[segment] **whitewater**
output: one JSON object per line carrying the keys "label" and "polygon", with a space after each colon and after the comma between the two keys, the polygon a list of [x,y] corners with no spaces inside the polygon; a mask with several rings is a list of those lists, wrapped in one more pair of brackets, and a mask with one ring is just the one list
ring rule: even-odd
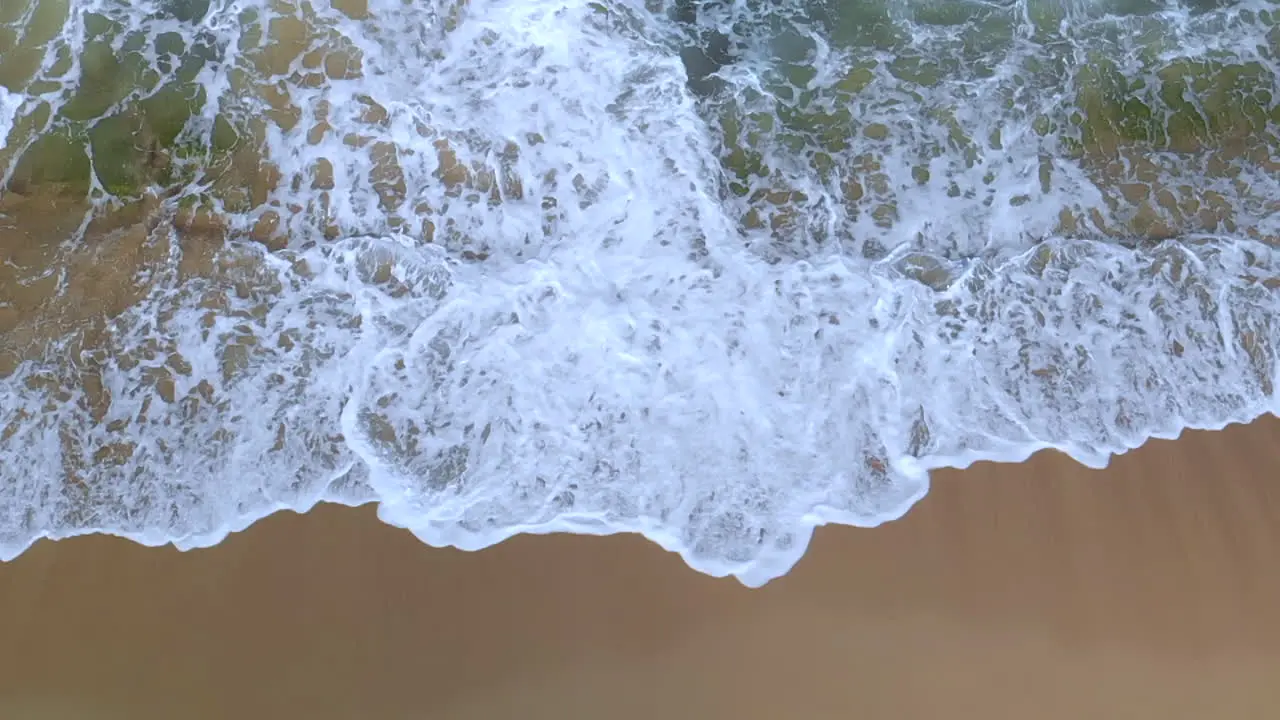
{"label": "whitewater", "polygon": [[[0,557],[11,560],[38,539],[107,532],[150,545],[206,547],[278,510],[377,503],[379,517],[433,545],[478,550],[520,533],[640,533],[703,572],[759,586],[788,572],[823,523],[870,527],[898,518],[928,492],[930,470],[1059,450],[1093,468],[1147,441],[1278,413],[1280,321],[1280,13],[1272,3],[1082,2],[701,2],[529,0],[315,2],[74,0],[28,72],[0,94],[0,169],[11,188],[33,176],[20,159],[51,134],[86,132],[90,216],[150,198],[144,266],[128,280],[138,299],[119,313],[63,325],[0,378]],[[191,110],[167,144],[168,174],[130,189],[107,168],[100,124],[179,91]],[[128,89],[81,114],[96,42],[139,79]],[[78,294],[70,258],[91,242],[86,219],[34,277],[53,278],[55,300]],[[198,211],[217,218],[226,243],[206,254],[170,220]],[[51,3],[33,2],[6,27],[34,28]]]}

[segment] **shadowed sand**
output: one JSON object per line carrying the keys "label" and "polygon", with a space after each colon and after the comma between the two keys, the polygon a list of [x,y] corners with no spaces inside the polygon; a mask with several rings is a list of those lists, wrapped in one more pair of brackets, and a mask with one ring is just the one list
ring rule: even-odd
{"label": "shadowed sand", "polygon": [[757,591],[696,574],[673,556],[638,538],[524,537],[475,554],[426,548],[406,533],[375,521],[372,510],[328,507],[270,518],[212,549],[183,554],[100,537],[41,543],[0,572],[0,718],[308,718],[700,718],[1037,718],[1275,718],[1280,710],[1280,421],[1270,416],[1252,425],[1151,443],[1096,473],[1045,452],[1022,465],[987,465],[935,475],[933,492],[902,520],[874,530],[835,528],[819,531],[809,553],[791,574]]}

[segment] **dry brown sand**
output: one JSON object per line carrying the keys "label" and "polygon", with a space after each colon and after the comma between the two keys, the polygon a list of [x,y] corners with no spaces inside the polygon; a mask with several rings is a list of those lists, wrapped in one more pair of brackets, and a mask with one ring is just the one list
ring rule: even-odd
{"label": "dry brown sand", "polygon": [[484,718],[839,718],[843,719],[1280,718],[1280,422],[1271,416],[1252,425],[1149,444],[1096,473],[1049,453],[1022,464],[936,474],[934,491],[904,519],[877,529],[826,528],[794,572],[758,591],[693,573],[679,559],[638,538],[525,537],[479,553],[432,549],[374,519],[373,510],[323,507],[308,514],[275,516],[209,550],[181,553],[104,537],[41,543],[0,572],[0,718],[175,718]]}

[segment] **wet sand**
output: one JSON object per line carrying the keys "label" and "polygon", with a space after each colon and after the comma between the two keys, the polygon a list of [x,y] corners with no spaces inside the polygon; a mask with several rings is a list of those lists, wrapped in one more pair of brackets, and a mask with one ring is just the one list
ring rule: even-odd
{"label": "wet sand", "polygon": [[693,573],[675,557],[637,538],[525,537],[479,553],[434,549],[376,521],[371,508],[322,507],[304,516],[277,515],[209,550],[181,553],[100,537],[39,544],[0,572],[0,717],[20,719],[387,718],[923,718],[1274,718],[1280,706],[1280,420],[1270,417],[1252,425],[1149,444],[1096,473],[1049,453],[1017,466],[986,465],[935,475],[934,492],[905,518],[875,530],[824,528],[793,573],[757,591]]}

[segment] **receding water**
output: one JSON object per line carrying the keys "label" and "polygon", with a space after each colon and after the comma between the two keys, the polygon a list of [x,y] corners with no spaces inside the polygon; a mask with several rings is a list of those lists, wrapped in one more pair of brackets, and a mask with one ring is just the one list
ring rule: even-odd
{"label": "receding water", "polygon": [[1280,5],[1252,0],[829,0],[591,0],[6,0],[0,15],[0,554],[11,559],[36,539],[107,531],[150,544],[207,545],[277,509],[377,501],[382,518],[436,545],[482,548],[518,532],[642,532],[701,571],[759,584],[787,572],[819,523],[875,524],[898,517],[927,491],[929,470],[1057,448],[1094,467],[1146,440],[1277,412],[1280,305]]}

